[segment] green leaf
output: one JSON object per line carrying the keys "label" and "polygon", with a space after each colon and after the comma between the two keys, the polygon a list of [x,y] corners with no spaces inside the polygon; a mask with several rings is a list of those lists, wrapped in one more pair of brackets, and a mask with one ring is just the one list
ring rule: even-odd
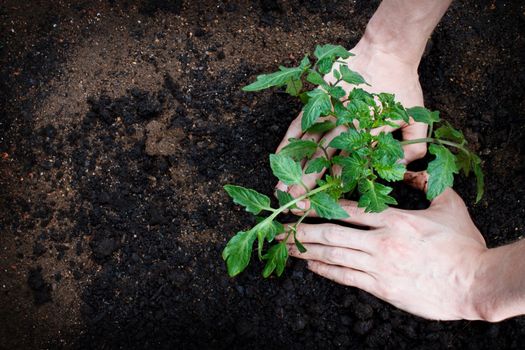
{"label": "green leaf", "polygon": [[427,199],[432,200],[442,193],[447,187],[452,187],[454,179],[454,174],[458,172],[458,167],[456,163],[456,157],[445,147],[441,145],[431,144],[429,147],[429,152],[437,157],[432,161],[430,162],[427,169],[428,177],[429,177],[428,182]]}
{"label": "green leaf", "polygon": [[285,92],[294,97],[299,95],[303,86],[302,81],[299,79],[289,79],[287,83],[287,87],[285,91]]}
{"label": "green leaf", "polygon": [[439,116],[439,112],[436,111],[432,112],[429,110],[425,108],[420,106],[416,106],[416,107],[409,108],[406,110],[411,117],[417,122],[422,122],[431,125],[435,122],[439,122],[440,120]]}
{"label": "green leaf", "polygon": [[290,80],[299,80],[304,70],[300,67],[289,68],[280,66],[279,71],[272,73],[268,74],[264,74],[257,76],[257,80],[251,84],[242,88],[242,90],[247,92],[263,90],[272,87],[277,87],[285,85]]}
{"label": "green leaf", "polygon": [[309,92],[308,93],[309,99],[303,110],[302,123],[302,128],[303,132],[310,128],[316,121],[321,115],[326,115],[330,113],[332,105],[331,106],[330,96],[324,91],[318,88]]}
{"label": "green leaf", "polygon": [[250,212],[255,215],[259,214],[261,210],[266,210],[270,209],[270,199],[268,196],[258,193],[257,191],[239,186],[231,185],[225,185],[224,188],[228,194],[232,197],[235,203],[244,206],[248,212]]}
{"label": "green leaf", "polygon": [[[294,200],[293,196],[287,192],[282,191],[277,189],[276,192],[280,208],[281,207],[285,205]],[[295,204],[288,208],[292,209],[296,209],[297,207]]]}
{"label": "green leaf", "polygon": [[335,79],[338,80],[341,78],[341,75],[339,71],[338,70],[334,70],[333,73]]}
{"label": "green leaf", "polygon": [[274,175],[281,181],[287,185],[292,185],[301,183],[302,171],[301,166],[290,157],[284,155],[276,154],[270,154],[270,165]]}
{"label": "green leaf", "polygon": [[330,161],[324,157],[319,157],[314,159],[313,159],[308,162],[307,167],[305,171],[306,174],[315,173],[320,173],[325,168],[329,168],[330,166]]}
{"label": "green leaf", "polygon": [[321,75],[316,71],[310,68],[309,73],[307,76],[307,81],[313,84],[318,85],[324,85],[322,86],[328,85]]}
{"label": "green leaf", "polygon": [[476,204],[480,201],[483,196],[484,192],[484,175],[481,168],[481,159],[476,155],[472,154],[472,165],[474,173],[476,177],[477,183],[477,187]]}
{"label": "green leaf", "polygon": [[482,197],[484,192],[484,175],[481,168],[481,159],[476,155],[470,152],[460,149],[456,156],[456,164],[457,168],[462,170],[466,177],[469,175],[471,170],[473,170],[477,183],[476,187],[477,189],[476,202],[477,204]]}
{"label": "green leaf", "polygon": [[366,212],[380,212],[388,208],[388,204],[397,204],[397,201],[392,197],[388,195],[392,190],[392,188],[368,179],[364,179],[359,182],[359,190],[361,194],[358,204],[359,207],[364,208]]}
{"label": "green leaf", "polygon": [[305,253],[307,250],[301,242],[297,239],[296,235],[296,231],[294,231],[293,238],[294,238],[294,242],[300,253]]}
{"label": "green leaf", "polygon": [[296,161],[300,161],[304,158],[310,158],[314,154],[317,149],[317,143],[310,140],[290,139],[290,143],[281,150],[278,154],[283,156],[287,156],[291,158]]}
{"label": "green leaf", "polygon": [[364,102],[368,105],[372,105],[371,106],[375,105],[374,96],[368,92],[360,88],[353,88],[351,92],[350,91],[349,99],[352,100],[359,100]]}
{"label": "green leaf", "polygon": [[312,125],[306,132],[311,133],[325,133],[335,128],[336,126],[337,125],[333,122],[329,121],[322,121],[324,122],[319,122]]}
{"label": "green leaf", "polygon": [[381,178],[388,181],[396,181],[403,180],[406,169],[405,165],[397,162],[391,163],[383,161],[384,162],[378,162],[373,163],[373,167]]}
{"label": "green leaf", "polygon": [[358,73],[350,69],[345,65],[341,65],[340,70],[342,77],[343,80],[348,83],[355,85],[366,84],[368,85],[363,77]]}
{"label": "green leaf", "polygon": [[330,72],[334,61],[338,57],[345,59],[354,55],[347,51],[343,46],[327,44],[322,46],[317,46],[314,52],[315,57],[318,59],[317,64],[320,73],[325,74]]}
{"label": "green leaf", "polygon": [[[386,124],[392,126],[387,120],[402,120],[409,124],[409,116],[407,112],[401,103],[395,101],[395,95],[388,93],[381,93],[377,95],[381,104],[382,108],[381,115],[381,121]],[[398,127],[395,123],[392,127]],[[382,126],[381,124],[377,126]]]}
{"label": "green leaf", "polygon": [[335,148],[351,152],[359,148],[367,146],[368,143],[371,139],[371,135],[364,131],[361,132],[354,129],[350,129],[347,131],[342,133],[336,137],[330,142],[329,147]]}
{"label": "green leaf", "polygon": [[333,200],[337,202],[341,197],[343,193],[347,192],[343,183],[341,176],[333,175],[335,176],[326,175],[324,180],[318,179],[316,182],[318,186],[329,185],[331,186],[325,190],[324,193],[328,194]]}
{"label": "green leaf", "polygon": [[282,243],[277,244],[270,248],[266,254],[263,257],[264,260],[267,260],[266,264],[263,270],[263,274],[264,278],[269,277],[275,269],[277,275],[281,276],[284,270],[288,256],[288,251],[285,242],[280,242]]}
{"label": "green leaf", "polygon": [[364,171],[367,160],[366,158],[362,157],[355,153],[353,153],[349,156],[336,156],[332,158],[333,163],[341,166],[342,170],[341,174],[344,182],[352,181],[356,181],[360,178]]}
{"label": "green leaf", "polygon": [[439,139],[448,140],[462,145],[465,140],[465,138],[462,132],[454,128],[447,122],[446,124],[442,126],[435,130],[434,135]]}
{"label": "green leaf", "polygon": [[471,161],[472,163],[471,157],[471,153],[460,149],[458,153],[456,155],[456,164],[458,168],[458,169],[463,170],[463,172],[465,176],[469,176],[472,166]]}
{"label": "green leaf", "polygon": [[369,129],[373,126],[374,120],[373,116],[370,109],[371,106],[375,106],[375,104],[370,104],[362,100],[355,99],[350,102],[347,107],[351,114],[351,120],[356,119],[359,123],[359,129]]}
{"label": "green leaf", "polygon": [[311,207],[315,210],[319,217],[330,219],[341,219],[349,217],[347,212],[329,195],[323,192],[320,192],[308,198],[310,199]]}
{"label": "green leaf", "polygon": [[374,158],[378,159],[386,157],[395,161],[404,158],[404,152],[400,141],[395,139],[391,133],[386,133],[382,132],[376,137],[377,143],[374,149]]}
{"label": "green leaf", "polygon": [[238,232],[234,237],[232,237],[223,251],[222,256],[224,261],[226,261],[228,273],[231,277],[235,276],[244,270],[249,263],[251,255],[253,244],[256,237],[256,232],[252,230],[246,232],[242,231]]}
{"label": "green leaf", "polygon": [[262,218],[262,220],[254,227],[251,229],[257,233],[258,243],[258,251],[259,259],[262,259],[262,251],[264,240],[265,238],[268,242],[272,242],[276,235],[285,232],[284,226],[280,223],[276,221],[271,221],[266,218]]}
{"label": "green leaf", "polygon": [[331,96],[337,99],[339,99],[343,98],[346,94],[343,88],[339,86],[334,86],[336,87],[329,87],[328,91],[330,95]]}
{"label": "green leaf", "polygon": [[303,70],[304,71],[306,71],[311,65],[308,55],[305,55],[301,61],[300,64],[299,68]]}

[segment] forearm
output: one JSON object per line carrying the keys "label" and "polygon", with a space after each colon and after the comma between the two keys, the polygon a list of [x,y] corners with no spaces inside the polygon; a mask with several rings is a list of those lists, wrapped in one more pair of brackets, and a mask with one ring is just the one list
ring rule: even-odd
{"label": "forearm", "polygon": [[398,56],[400,59],[417,66],[424,51],[428,38],[450,4],[452,0],[383,0],[368,24],[363,39],[378,49]]}
{"label": "forearm", "polygon": [[487,250],[481,258],[481,265],[475,276],[475,281],[472,287],[471,293],[473,297],[473,302],[481,318],[488,321],[495,322],[511,317],[521,315],[525,315],[525,239],[515,243],[492,249]]}

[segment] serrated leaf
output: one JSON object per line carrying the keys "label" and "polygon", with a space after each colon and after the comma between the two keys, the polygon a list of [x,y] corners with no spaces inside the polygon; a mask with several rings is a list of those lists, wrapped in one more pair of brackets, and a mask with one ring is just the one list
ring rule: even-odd
{"label": "serrated leaf", "polygon": [[452,187],[454,179],[454,174],[459,172],[456,162],[456,157],[445,147],[441,145],[431,144],[429,147],[429,152],[437,157],[432,161],[430,162],[427,169],[428,177],[428,182],[427,199],[432,200],[442,193],[447,187]]}
{"label": "serrated leaf", "polygon": [[323,85],[323,86],[327,85],[326,81],[323,78],[318,72],[310,68],[309,73],[307,76],[307,81],[315,85]]}
{"label": "serrated leaf", "polygon": [[224,188],[226,191],[234,201],[234,203],[241,205],[245,207],[247,211],[255,215],[259,214],[261,210],[268,210],[270,207],[270,199],[268,196],[258,193],[257,191],[239,186],[231,185],[225,185]]}
{"label": "serrated leaf", "polygon": [[320,116],[329,114],[331,112],[332,104],[331,106],[330,96],[324,91],[318,88],[308,92],[309,99],[308,102],[305,106],[303,111],[302,122],[302,130],[303,132],[310,128],[317,120]]}
{"label": "serrated leaf", "polygon": [[276,154],[270,154],[270,164],[273,174],[281,181],[287,185],[292,185],[301,183],[302,171],[301,166],[290,157],[284,155]]}
{"label": "serrated leaf", "polygon": [[473,171],[476,177],[477,183],[477,187],[476,204],[480,201],[483,196],[484,192],[484,175],[481,168],[481,159],[477,156],[473,154],[472,155],[472,165]]}
{"label": "serrated leaf", "polygon": [[471,154],[460,149],[458,153],[456,155],[456,164],[458,168],[458,169],[462,170],[465,176],[469,176],[470,172],[472,168],[471,162]]}
{"label": "serrated leaf", "polygon": [[[276,192],[280,208],[281,207],[285,205],[294,200],[293,196],[287,192],[282,191],[277,189]],[[288,208],[292,209],[296,209],[297,207],[295,204]]]}
{"label": "serrated leaf", "polygon": [[320,173],[325,168],[329,168],[330,166],[330,161],[324,157],[319,157],[314,159],[313,159],[308,162],[307,167],[305,171],[306,174],[316,173]]}
{"label": "serrated leaf", "polygon": [[437,129],[435,130],[434,135],[439,139],[447,140],[458,143],[458,144],[462,144],[465,140],[464,136],[462,132],[453,128],[449,123],[445,123],[447,124],[441,126]]}
{"label": "serrated leaf", "polygon": [[376,159],[380,159],[386,157],[395,161],[404,158],[404,152],[400,141],[395,139],[391,133],[386,133],[382,132],[376,137],[377,143],[374,149],[374,155]]}
{"label": "serrated leaf", "polygon": [[283,233],[285,231],[284,226],[280,223],[276,221],[271,221],[265,218],[254,227],[251,229],[257,233],[258,243],[258,251],[259,259],[262,259],[262,251],[263,245],[265,238],[268,242],[272,242],[277,234]]}
{"label": "serrated leaf", "polygon": [[223,251],[222,256],[224,261],[226,261],[228,273],[231,277],[235,276],[244,270],[249,263],[252,251],[253,244],[256,237],[256,232],[252,230],[246,232],[242,231],[238,232],[234,237],[232,237]]}
{"label": "serrated leaf", "polygon": [[[387,119],[392,120],[402,120],[409,124],[409,116],[407,112],[401,103],[395,101],[395,95],[388,93],[381,93],[377,95],[381,104],[382,108],[381,115],[381,121],[392,126]],[[399,127],[394,124],[393,127]],[[382,126],[381,124],[377,126]]]}
{"label": "serrated leaf", "polygon": [[376,171],[381,178],[388,181],[398,181],[403,179],[406,171],[406,166],[403,164],[395,162],[391,163],[384,161],[382,162],[374,162],[373,166]]}
{"label": "serrated leaf", "polygon": [[280,155],[287,156],[291,158],[296,161],[300,161],[304,158],[310,158],[314,154],[317,149],[317,143],[310,140],[294,139],[290,139],[290,143],[281,150],[278,154]]}
{"label": "serrated leaf", "polygon": [[370,107],[376,106],[372,104],[372,105],[362,100],[354,99],[345,107],[350,111],[352,122],[354,118],[357,120],[360,129],[369,129],[373,126],[374,120]]}
{"label": "serrated leaf", "polygon": [[334,70],[333,73],[335,79],[338,80],[341,78],[341,75],[339,71],[338,70]]}
{"label": "serrated leaf", "polygon": [[290,79],[289,81],[288,79],[287,86],[285,92],[294,97],[299,95],[303,86],[302,81],[299,79]]}
{"label": "serrated leaf", "polygon": [[263,270],[263,274],[264,278],[269,277],[275,270],[277,275],[281,276],[284,270],[288,256],[288,251],[285,242],[280,243],[275,245],[269,249],[267,253],[262,258],[267,261],[265,266]]}
{"label": "serrated leaf", "polygon": [[436,122],[440,121],[439,115],[438,111],[432,112],[424,107],[418,106],[406,109],[407,113],[415,120],[413,121],[425,123],[429,125],[431,125]]}
{"label": "serrated leaf", "polygon": [[285,85],[289,80],[299,80],[304,70],[300,67],[287,68],[281,66],[279,71],[273,73],[267,74],[258,75],[256,81],[249,85],[242,88],[242,90],[247,92],[263,90],[272,87],[277,87]]}
{"label": "serrated leaf", "polygon": [[375,105],[374,96],[368,92],[360,88],[353,88],[349,95],[349,99],[352,100],[359,100],[364,102],[368,105]]}
{"label": "serrated leaf", "polygon": [[318,59],[317,64],[320,73],[325,74],[330,72],[334,61],[338,57],[345,59],[354,55],[347,51],[343,46],[327,44],[322,46],[317,46],[314,52],[315,57]]}
{"label": "serrated leaf", "polygon": [[342,76],[342,79],[346,82],[354,85],[367,84],[364,78],[358,73],[350,69],[345,65],[341,65],[340,68],[340,72]]}
{"label": "serrated leaf", "polygon": [[322,121],[324,122],[319,122],[312,125],[306,132],[311,133],[325,133],[335,128],[336,126],[337,125],[333,122],[329,121]]}
{"label": "serrated leaf", "polygon": [[320,192],[310,197],[311,208],[315,210],[318,216],[323,218],[330,219],[341,219],[349,217],[347,212],[329,195],[323,192]]}
{"label": "serrated leaf", "polygon": [[388,204],[397,204],[397,201],[392,197],[388,195],[392,190],[392,188],[368,179],[364,179],[359,182],[359,191],[361,194],[358,204],[358,206],[365,209],[365,212],[374,212],[378,213],[388,208]]}
{"label": "serrated leaf", "polygon": [[363,131],[361,132],[354,129],[350,129],[347,131],[342,133],[336,137],[330,142],[329,147],[335,148],[351,152],[359,148],[367,146],[368,142],[371,140],[371,135]]}
{"label": "serrated leaf", "polygon": [[334,86],[336,87],[329,87],[328,91],[330,95],[331,96],[336,99],[340,99],[344,97],[346,94],[343,88],[339,86]]}
{"label": "serrated leaf", "polygon": [[306,71],[311,65],[308,55],[305,55],[301,61],[300,64],[299,68],[303,70],[304,71]]}

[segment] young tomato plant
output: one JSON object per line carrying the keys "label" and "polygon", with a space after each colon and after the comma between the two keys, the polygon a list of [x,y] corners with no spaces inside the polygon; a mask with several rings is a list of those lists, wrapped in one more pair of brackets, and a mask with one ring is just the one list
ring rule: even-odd
{"label": "young tomato plant", "polygon": [[[255,82],[243,88],[244,91],[257,91],[273,87],[286,87],[286,92],[294,96],[299,96],[303,102],[302,131],[312,133],[324,133],[340,125],[344,125],[348,129],[328,143],[301,139],[289,139],[290,143],[277,154],[271,154],[269,159],[272,172],[279,180],[288,185],[301,185],[308,191],[296,199],[286,192],[277,191],[279,207],[273,208],[269,197],[253,190],[233,185],[225,185],[225,189],[237,204],[244,206],[248,212],[258,216],[262,211],[270,215],[257,218],[257,224],[249,230],[238,232],[228,243],[223,252],[229,275],[234,276],[243,271],[249,263],[255,239],[257,243],[258,258],[266,262],[262,276],[267,277],[275,271],[277,275],[282,275],[288,256],[285,242],[292,236],[298,249],[304,253],[305,249],[296,237],[297,227],[312,209],[320,217],[327,219],[342,219],[348,216],[338,203],[339,199],[356,192],[359,198],[358,205],[367,212],[380,212],[397,203],[390,195],[392,188],[383,183],[402,180],[407,169],[400,161],[404,156],[402,145],[416,143],[429,143],[429,151],[435,158],[427,164],[428,184],[427,198],[431,200],[453,185],[454,175],[461,170],[467,175],[473,171],[477,180],[477,202],[482,197],[484,184],[479,157],[469,150],[463,134],[445,122],[436,128],[437,123],[441,122],[439,112],[420,107],[405,108],[389,93],[370,93],[356,86],[367,84],[360,74],[351,70],[344,60],[354,55],[340,46],[328,44],[316,47],[314,54],[316,62],[312,65],[309,56],[305,56],[298,67],[289,68],[280,66],[276,73],[259,75]],[[414,121],[428,124],[429,130],[426,138],[404,141],[397,140],[389,133],[372,134],[371,130],[384,126],[398,127],[395,121],[410,122],[409,115]],[[298,221],[287,229],[277,219],[279,214],[288,209],[297,208],[296,203],[305,199],[309,199],[310,207]],[[306,161],[305,173],[324,173],[324,177],[318,181],[318,187],[309,191],[302,181],[303,171],[300,163]],[[263,254],[264,242],[272,243],[276,235],[284,233],[287,239],[272,246]],[[336,82],[328,83],[322,75],[333,72]],[[333,148],[339,151],[338,156],[328,157],[327,148]],[[316,87],[303,93],[304,80]],[[345,90],[339,85],[343,81],[352,85],[353,89]],[[319,148],[325,156],[313,158]],[[333,169],[336,164],[342,170],[337,174]]]}

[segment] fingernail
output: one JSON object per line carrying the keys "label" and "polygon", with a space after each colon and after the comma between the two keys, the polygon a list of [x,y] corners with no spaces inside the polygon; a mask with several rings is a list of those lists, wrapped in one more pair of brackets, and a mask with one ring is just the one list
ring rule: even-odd
{"label": "fingernail", "polygon": [[296,203],[296,205],[299,209],[304,210],[306,209],[306,203],[304,201],[300,201]]}

